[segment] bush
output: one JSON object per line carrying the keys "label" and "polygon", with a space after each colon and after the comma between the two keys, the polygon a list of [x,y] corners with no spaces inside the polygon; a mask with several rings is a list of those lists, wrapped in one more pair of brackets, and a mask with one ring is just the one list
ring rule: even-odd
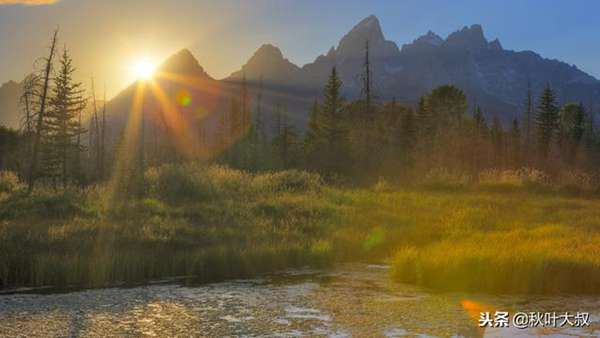
{"label": "bush", "polygon": [[286,191],[291,192],[300,192],[319,191],[323,184],[321,178],[318,174],[310,173],[304,171],[292,170],[288,170],[279,172],[259,175],[255,176],[253,180],[253,186],[256,191],[265,193]]}
{"label": "bush", "polygon": [[14,172],[10,171],[0,171],[0,193],[12,193],[16,191],[21,189],[23,186],[18,177]]}
{"label": "bush", "polygon": [[600,192],[600,182],[598,176],[594,175],[581,171],[574,170],[561,173],[557,181],[558,189],[565,192],[572,193],[595,193]]}
{"label": "bush", "polygon": [[25,216],[29,217],[48,218],[67,218],[88,213],[84,204],[85,200],[82,195],[76,192],[70,191],[59,193],[43,190],[39,190],[30,195],[23,193],[19,193],[15,194],[0,204],[0,218],[4,217],[9,218],[16,218]]}
{"label": "bush", "polygon": [[478,176],[478,186],[485,188],[500,189],[525,188],[537,190],[540,189],[551,189],[551,182],[549,176],[542,171],[532,168],[521,168],[516,170],[511,170],[489,169],[481,172]]}
{"label": "bush", "polygon": [[376,192],[391,192],[392,190],[390,185],[386,179],[382,177],[379,177],[378,180],[373,187],[373,190]]}
{"label": "bush", "polygon": [[154,168],[148,169],[145,173],[145,179],[151,195],[163,200],[170,202],[195,201],[202,201],[211,198],[215,193],[213,186],[206,176],[206,168],[193,163],[188,164],[169,164]]}
{"label": "bush", "polygon": [[421,185],[427,188],[438,189],[452,189],[465,188],[470,184],[472,180],[471,176],[465,173],[451,171],[446,168],[435,168],[428,171],[424,178],[420,182]]}

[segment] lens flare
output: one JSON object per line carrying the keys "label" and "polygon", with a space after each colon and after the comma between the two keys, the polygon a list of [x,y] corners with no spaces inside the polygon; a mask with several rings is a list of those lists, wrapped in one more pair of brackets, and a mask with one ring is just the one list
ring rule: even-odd
{"label": "lens flare", "polygon": [[192,99],[190,93],[186,90],[181,90],[177,92],[176,96],[176,100],[179,105],[185,107],[189,106],[192,102]]}

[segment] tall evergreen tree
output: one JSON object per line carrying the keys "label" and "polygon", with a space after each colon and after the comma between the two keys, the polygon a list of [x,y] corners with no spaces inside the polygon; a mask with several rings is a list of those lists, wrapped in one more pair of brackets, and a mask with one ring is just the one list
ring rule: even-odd
{"label": "tall evergreen tree", "polygon": [[322,137],[320,127],[321,122],[320,119],[320,109],[319,104],[317,99],[315,99],[310,112],[309,117],[308,129],[305,135],[304,145],[304,149],[305,157],[309,162],[308,164],[310,168],[312,164],[317,163],[317,152],[319,151],[322,141]]}
{"label": "tall evergreen tree", "polygon": [[496,115],[493,120],[490,132],[490,136],[493,147],[494,161],[494,165],[497,167],[503,167],[504,153],[504,132],[500,121]]}
{"label": "tall evergreen tree", "polygon": [[536,117],[537,140],[540,154],[544,160],[547,158],[552,147],[552,143],[555,139],[555,135],[558,125],[559,118],[558,109],[554,92],[548,84],[543,90],[538,107]]}
{"label": "tall evergreen tree", "polygon": [[294,167],[298,162],[299,153],[298,150],[298,137],[293,125],[288,122],[287,114],[282,114],[279,131],[273,140],[273,147],[276,153],[275,155],[279,164],[281,169],[288,169]]}
{"label": "tall evergreen tree", "polygon": [[524,123],[525,127],[525,144],[528,149],[533,142],[532,135],[533,130],[532,125],[532,120],[534,112],[533,111],[533,97],[531,87],[531,83],[532,82],[528,81],[527,88],[527,93],[525,103]]}
{"label": "tall evergreen tree", "polygon": [[519,125],[518,118],[513,118],[512,125],[510,135],[510,144],[511,166],[516,167],[520,165],[521,159],[521,131]]}
{"label": "tall evergreen tree", "polygon": [[372,118],[371,114],[372,114],[371,108],[372,100],[372,83],[371,66],[369,52],[369,41],[366,39],[365,50],[364,68],[363,75],[363,89],[362,89],[364,97],[365,103],[365,113],[367,118]]}
{"label": "tall evergreen tree", "polygon": [[73,75],[75,69],[72,64],[72,60],[65,47],[60,62],[60,66],[56,77],[52,95],[49,102],[49,109],[46,119],[46,147],[45,155],[46,169],[51,175],[55,174],[61,178],[63,188],[66,188],[69,180],[69,160],[71,155],[80,152],[80,145],[76,143],[76,139],[80,134],[84,132],[79,122],[79,114],[85,105],[84,90],[81,83],[74,82]]}
{"label": "tall evergreen tree", "polygon": [[471,168],[476,172],[480,171],[484,166],[488,164],[488,152],[487,150],[488,146],[487,139],[488,141],[489,131],[485,117],[479,105],[475,104],[473,114],[473,132],[470,138],[471,146]]}
{"label": "tall evergreen tree", "polygon": [[247,86],[246,75],[244,71],[243,75],[241,87],[240,101],[241,103],[241,110],[240,125],[241,133],[245,133],[250,125],[251,120],[251,116],[249,106],[248,91]]}
{"label": "tall evergreen tree", "polygon": [[416,118],[419,134],[419,138],[423,139],[427,137],[431,137],[433,132],[434,126],[434,121],[427,103],[427,96],[422,96],[419,100],[417,107]]}
{"label": "tall evergreen tree", "polygon": [[559,141],[563,157],[569,164],[573,164],[576,157],[578,148],[580,144],[585,131],[585,110],[582,104],[568,103],[560,109],[559,137]]}
{"label": "tall evergreen tree", "polygon": [[[402,112],[400,124],[400,149],[402,153],[401,155],[403,160],[402,162],[404,165],[408,165],[412,164],[413,157],[417,140],[417,128],[415,114],[411,108],[407,108]],[[395,108],[397,106],[395,102],[392,102],[392,108]]]}
{"label": "tall evergreen tree", "polygon": [[342,81],[338,78],[336,67],[333,67],[330,75],[324,90],[324,100],[321,112],[321,122],[319,128],[323,139],[324,161],[322,168],[325,173],[340,173],[348,170],[347,165],[348,165],[346,157],[348,153],[347,141],[347,133],[342,116],[344,104],[344,100],[341,95],[341,91]]}
{"label": "tall evergreen tree", "polygon": [[258,141],[259,145],[261,145],[265,142],[267,138],[266,129],[262,104],[263,96],[263,77],[261,74],[260,78],[258,91],[256,99],[256,107],[254,123]]}

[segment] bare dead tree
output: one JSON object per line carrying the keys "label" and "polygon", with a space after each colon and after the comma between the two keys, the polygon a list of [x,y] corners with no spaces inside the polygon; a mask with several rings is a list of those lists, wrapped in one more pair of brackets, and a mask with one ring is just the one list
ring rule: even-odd
{"label": "bare dead tree", "polygon": [[93,114],[90,123],[90,131],[93,131],[93,135],[90,135],[90,152],[94,151],[93,152],[94,160],[94,168],[96,172],[96,175],[101,175],[100,166],[100,141],[101,137],[100,132],[100,127],[98,113],[95,86],[93,76],[91,82],[91,86],[93,106]]}
{"label": "bare dead tree", "polygon": [[104,84],[103,106],[102,115],[101,134],[100,141],[100,145],[99,166],[100,170],[99,175],[102,180],[105,176],[105,168],[106,146],[106,107],[107,103],[106,98],[106,84]]}
{"label": "bare dead tree", "polygon": [[32,156],[33,146],[32,138],[34,134],[35,126],[34,120],[37,114],[37,109],[39,105],[40,89],[41,86],[39,74],[33,73],[26,77],[23,83],[23,89],[19,101],[23,115],[21,119],[21,131],[25,139],[26,153],[26,158],[30,160]]}
{"label": "bare dead tree", "polygon": [[28,194],[33,191],[37,175],[37,166],[41,140],[41,135],[44,125],[44,117],[49,86],[50,76],[52,70],[53,60],[55,54],[58,35],[58,28],[54,32],[48,57],[45,60],[46,64],[44,72],[43,83],[41,94],[39,111],[37,115],[37,123],[35,132],[32,156],[28,178]]}

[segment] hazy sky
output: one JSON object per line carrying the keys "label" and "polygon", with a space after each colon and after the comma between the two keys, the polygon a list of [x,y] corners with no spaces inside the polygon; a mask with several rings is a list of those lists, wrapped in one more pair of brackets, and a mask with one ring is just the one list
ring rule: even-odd
{"label": "hazy sky", "polygon": [[78,78],[87,81],[94,74],[99,87],[106,81],[110,98],[132,81],[131,64],[140,59],[148,58],[157,62],[182,48],[190,48],[206,71],[214,77],[221,78],[238,69],[262,43],[271,43],[279,47],[287,58],[300,66],[311,61],[334,44],[362,18],[374,13],[379,18],[386,38],[394,41],[400,46],[431,30],[444,37],[463,26],[480,22],[488,39],[499,38],[505,49],[521,50],[529,49],[549,58],[555,58],[577,66],[600,79],[600,1],[592,0],[552,1],[510,1],[448,0],[358,1],[214,0],[210,1],[192,0],[30,0],[21,2],[48,2],[52,4],[36,5],[9,4],[20,0],[0,0],[0,84],[9,80],[21,80],[31,68],[34,60],[46,53],[52,30],[60,26],[60,45],[67,44],[78,67]]}

